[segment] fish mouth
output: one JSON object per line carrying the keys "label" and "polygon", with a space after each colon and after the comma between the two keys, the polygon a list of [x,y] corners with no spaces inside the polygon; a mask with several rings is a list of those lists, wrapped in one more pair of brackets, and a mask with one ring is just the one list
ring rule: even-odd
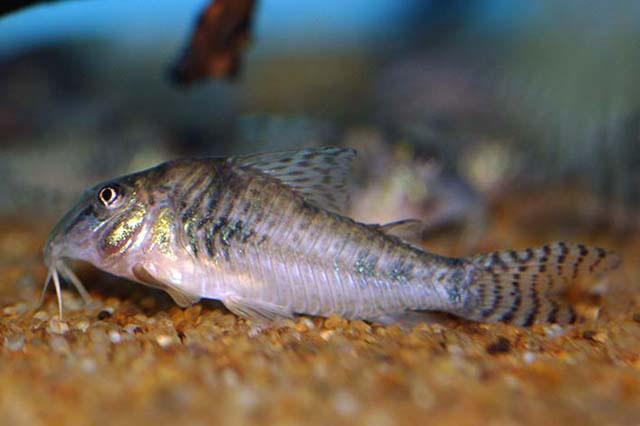
{"label": "fish mouth", "polygon": [[41,306],[44,300],[45,294],[51,281],[53,282],[55,288],[58,305],[59,315],[59,320],[63,321],[63,307],[61,289],[61,277],[71,282],[87,305],[92,301],[89,294],[80,280],[71,269],[67,266],[62,258],[53,258],[48,263],[48,271],[38,305],[36,306]]}

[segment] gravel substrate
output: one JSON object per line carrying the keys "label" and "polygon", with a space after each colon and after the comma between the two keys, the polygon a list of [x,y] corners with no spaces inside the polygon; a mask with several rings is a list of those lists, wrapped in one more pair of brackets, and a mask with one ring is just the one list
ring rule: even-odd
{"label": "gravel substrate", "polygon": [[[43,306],[34,309],[46,271],[39,254],[48,229],[10,222],[0,226],[0,425],[40,424],[123,425],[159,424],[220,425],[252,424],[313,425],[363,424],[375,426],[432,424],[507,425],[525,424],[566,425],[632,425],[640,423],[640,299],[637,243],[628,240],[621,249],[626,258],[623,269],[591,293],[579,292],[572,296],[585,321],[573,326],[545,325],[524,329],[498,324],[478,324],[451,319],[439,324],[420,324],[412,330],[346,321],[336,316],[327,319],[303,317],[264,330],[230,313],[215,302],[203,302],[185,310],[176,307],[165,294],[106,276],[87,267],[78,270],[93,298],[92,306],[84,306],[78,294],[68,289],[64,290],[65,321],[58,321],[54,292],[48,292]],[[517,241],[520,248],[538,241],[516,235],[509,222],[490,225],[487,248]],[[585,240],[615,247],[614,240],[605,236]],[[449,245],[435,241],[432,247],[455,252]]]}

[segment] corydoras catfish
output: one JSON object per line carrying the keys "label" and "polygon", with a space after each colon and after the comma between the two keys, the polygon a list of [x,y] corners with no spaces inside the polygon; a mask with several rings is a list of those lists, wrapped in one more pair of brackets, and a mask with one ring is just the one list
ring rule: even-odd
{"label": "corydoras catfish", "polygon": [[43,251],[49,270],[45,288],[52,279],[56,288],[61,318],[60,274],[72,282],[85,298],[87,293],[64,259],[82,260],[112,274],[166,291],[180,307],[187,307],[202,298],[219,300],[235,314],[267,322],[299,314],[326,316],[335,313],[345,318],[384,323],[395,322],[421,311],[446,313],[470,320],[491,322],[500,321],[522,326],[548,322],[573,323],[577,313],[559,297],[576,277],[590,275],[597,276],[619,264],[619,257],[610,251],[580,244],[557,242],[520,251],[509,250],[460,258],[432,254],[401,238],[416,222],[402,221],[386,225],[362,224],[338,213],[345,198],[345,181],[355,151],[346,148],[330,147],[314,149],[224,158],[189,159],[166,162],[148,170],[117,178],[89,189],[52,231]]}

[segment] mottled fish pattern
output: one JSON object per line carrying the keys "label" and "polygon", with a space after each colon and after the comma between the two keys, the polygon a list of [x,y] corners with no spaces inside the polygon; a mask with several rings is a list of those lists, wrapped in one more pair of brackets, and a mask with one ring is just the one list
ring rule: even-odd
{"label": "mottled fish pattern", "polygon": [[168,292],[180,306],[187,306],[203,298],[220,300],[235,314],[265,321],[301,314],[328,316],[334,312],[345,318],[390,323],[422,311],[447,313],[474,321],[504,322],[522,326],[548,322],[573,323],[577,318],[575,311],[561,297],[573,281],[584,276],[598,277],[619,264],[619,257],[610,251],[578,244],[559,242],[520,251],[509,250],[456,259],[430,253],[403,239],[416,221],[402,221],[388,225],[361,224],[339,213],[346,200],[345,184],[355,151],[343,148],[331,147],[238,157],[177,160],[92,187],[54,229],[44,249],[53,284],[59,289],[59,273],[82,290],[82,285],[64,263],[65,258],[83,259],[106,271]]}

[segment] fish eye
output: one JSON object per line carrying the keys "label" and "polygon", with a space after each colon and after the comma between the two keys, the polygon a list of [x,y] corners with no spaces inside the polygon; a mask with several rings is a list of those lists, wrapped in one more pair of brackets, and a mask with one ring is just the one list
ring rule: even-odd
{"label": "fish eye", "polygon": [[100,189],[98,193],[98,198],[101,203],[106,207],[110,206],[118,199],[119,193],[119,188],[114,185],[109,185]]}

